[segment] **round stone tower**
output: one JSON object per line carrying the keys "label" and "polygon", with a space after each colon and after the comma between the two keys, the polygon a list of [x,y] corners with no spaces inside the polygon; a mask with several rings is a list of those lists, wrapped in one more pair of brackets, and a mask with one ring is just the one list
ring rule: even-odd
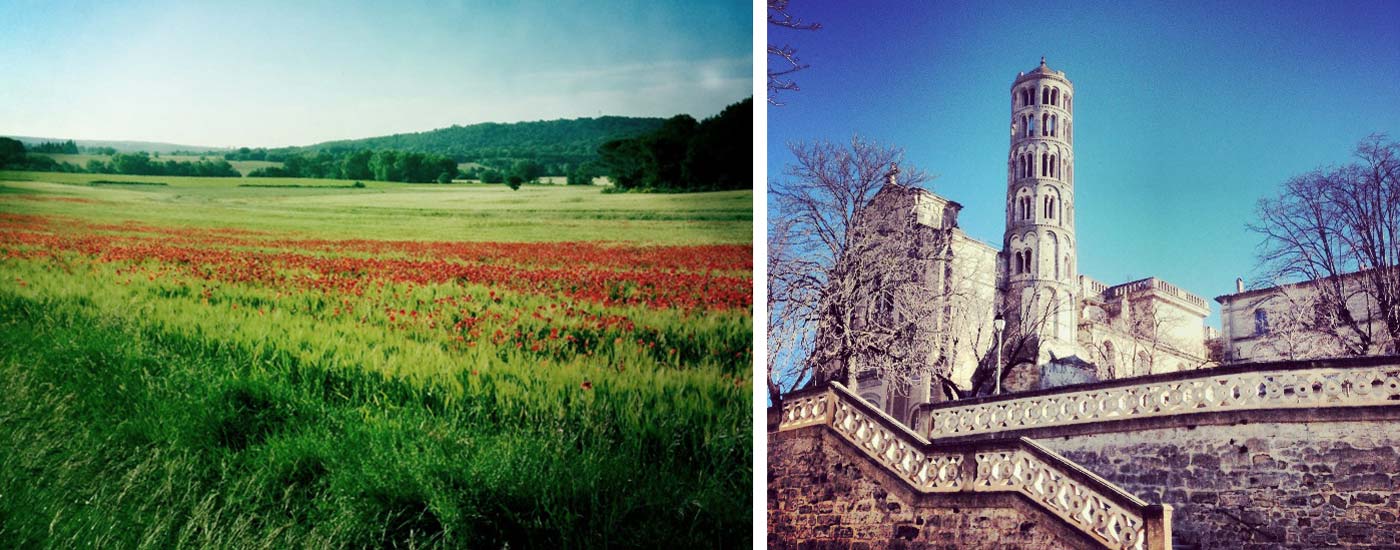
{"label": "round stone tower", "polygon": [[[1005,274],[1004,314],[1007,320],[1007,335],[1036,334],[1040,343],[1036,364],[1058,357],[1077,355],[1077,268],[1073,200],[1074,163],[1073,146],[1073,87],[1062,71],[1050,70],[1042,57],[1039,67],[1016,78],[1011,88],[1010,154],[1008,158],[1007,213],[1003,247]],[[1024,360],[1030,357],[1018,357],[1007,360]]]}

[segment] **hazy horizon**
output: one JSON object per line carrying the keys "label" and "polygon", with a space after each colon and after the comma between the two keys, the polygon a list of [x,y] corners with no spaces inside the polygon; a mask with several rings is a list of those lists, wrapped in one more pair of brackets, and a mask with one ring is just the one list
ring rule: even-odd
{"label": "hazy horizon", "polygon": [[129,5],[20,3],[0,5],[0,58],[11,60],[10,77],[0,87],[0,135],[107,141],[140,141],[208,147],[279,147],[425,131],[459,125],[614,116],[661,117],[689,114],[700,120],[752,95],[751,6],[733,2],[699,2],[667,7],[636,1],[584,7],[532,4],[521,7],[470,7],[454,2],[407,7],[367,2],[286,6],[256,1],[237,6],[201,6],[158,2]]}

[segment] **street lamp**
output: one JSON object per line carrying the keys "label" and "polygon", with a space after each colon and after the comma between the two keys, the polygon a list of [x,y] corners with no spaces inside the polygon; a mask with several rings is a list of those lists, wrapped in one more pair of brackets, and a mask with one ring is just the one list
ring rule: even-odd
{"label": "street lamp", "polygon": [[1001,392],[1002,364],[1002,348],[1001,337],[1002,333],[1005,328],[1006,322],[1001,313],[997,313],[994,319],[993,325],[996,343],[996,355],[995,392],[998,396]]}

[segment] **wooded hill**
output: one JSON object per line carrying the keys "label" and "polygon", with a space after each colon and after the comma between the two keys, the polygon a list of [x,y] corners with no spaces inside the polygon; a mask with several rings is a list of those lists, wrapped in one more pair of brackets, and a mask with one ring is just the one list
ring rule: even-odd
{"label": "wooded hill", "polygon": [[366,150],[375,151],[390,150],[448,156],[460,163],[475,163],[504,170],[509,169],[516,161],[533,161],[544,166],[547,174],[564,175],[574,167],[596,159],[598,147],[611,140],[633,137],[653,131],[661,126],[663,119],[610,116],[605,117],[511,123],[485,123],[462,126],[458,125],[429,131],[347,140],[330,141],[306,146],[269,149],[242,149],[224,156],[230,160],[257,160],[284,161],[288,156],[326,152],[338,157],[343,153]]}

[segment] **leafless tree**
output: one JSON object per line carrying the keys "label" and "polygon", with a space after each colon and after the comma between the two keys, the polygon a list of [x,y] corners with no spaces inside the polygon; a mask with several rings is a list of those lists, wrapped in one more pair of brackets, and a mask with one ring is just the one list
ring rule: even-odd
{"label": "leafless tree", "polygon": [[769,275],[769,342],[778,342],[779,350],[768,355],[769,389],[776,405],[779,394],[797,385],[834,379],[850,381],[856,372],[870,364],[857,361],[858,357],[874,358],[879,350],[909,354],[901,345],[910,341],[906,324],[897,321],[913,312],[894,310],[918,301],[878,294],[876,290],[899,289],[899,285],[890,283],[909,277],[912,267],[870,251],[876,244],[861,237],[874,210],[868,207],[878,192],[892,180],[897,186],[912,187],[930,179],[921,171],[909,168],[890,170],[904,157],[901,148],[887,147],[855,137],[847,145],[823,142],[789,144],[796,161],[785,169],[783,178],[770,183],[771,211]]}
{"label": "leafless tree", "polygon": [[[1256,303],[1246,305],[1246,309],[1264,308],[1268,315],[1262,320],[1266,326],[1262,327],[1270,336],[1261,344],[1284,359],[1295,360],[1347,355],[1348,332],[1335,330],[1339,327],[1332,316],[1337,308],[1328,306],[1317,293],[1309,292],[1301,287],[1280,287],[1280,293],[1262,296]],[[1372,338],[1369,324],[1361,329],[1368,331],[1367,337]],[[1350,343],[1353,350],[1356,345],[1354,341]]]}
{"label": "leafless tree", "polygon": [[[1383,135],[1371,135],[1356,146],[1354,163],[1320,169],[1289,179],[1277,197],[1261,199],[1256,209],[1259,220],[1247,227],[1264,236],[1259,255],[1266,285],[1311,280],[1315,287],[1318,325],[1335,335],[1336,344],[1347,354],[1361,355],[1379,351],[1393,351],[1400,340],[1400,178],[1400,146]],[[1372,334],[1372,322],[1380,326],[1379,334]]]}
{"label": "leafless tree", "polygon": [[[1027,301],[1018,312],[1006,311],[1007,304],[1003,305],[1003,315],[1007,322],[1005,330],[1002,335],[1001,376],[1003,384],[1014,368],[1035,364],[1039,358],[1042,336],[1048,332],[1055,318],[1072,305],[1063,299],[1054,299],[1042,289],[1033,289],[1028,297],[1022,298]],[[973,395],[990,395],[995,387],[997,367],[994,348],[980,363],[971,380]]]}
{"label": "leafless tree", "polygon": [[[776,99],[780,91],[798,91],[798,86],[790,77],[794,73],[809,67],[801,62],[796,54],[796,49],[786,44],[780,46],[770,43],[768,47],[768,102],[773,105],[784,105]],[[821,24],[805,22],[788,12],[789,0],[768,0],[768,22],[770,26],[770,38],[774,34],[771,29],[816,30],[821,29]]]}

